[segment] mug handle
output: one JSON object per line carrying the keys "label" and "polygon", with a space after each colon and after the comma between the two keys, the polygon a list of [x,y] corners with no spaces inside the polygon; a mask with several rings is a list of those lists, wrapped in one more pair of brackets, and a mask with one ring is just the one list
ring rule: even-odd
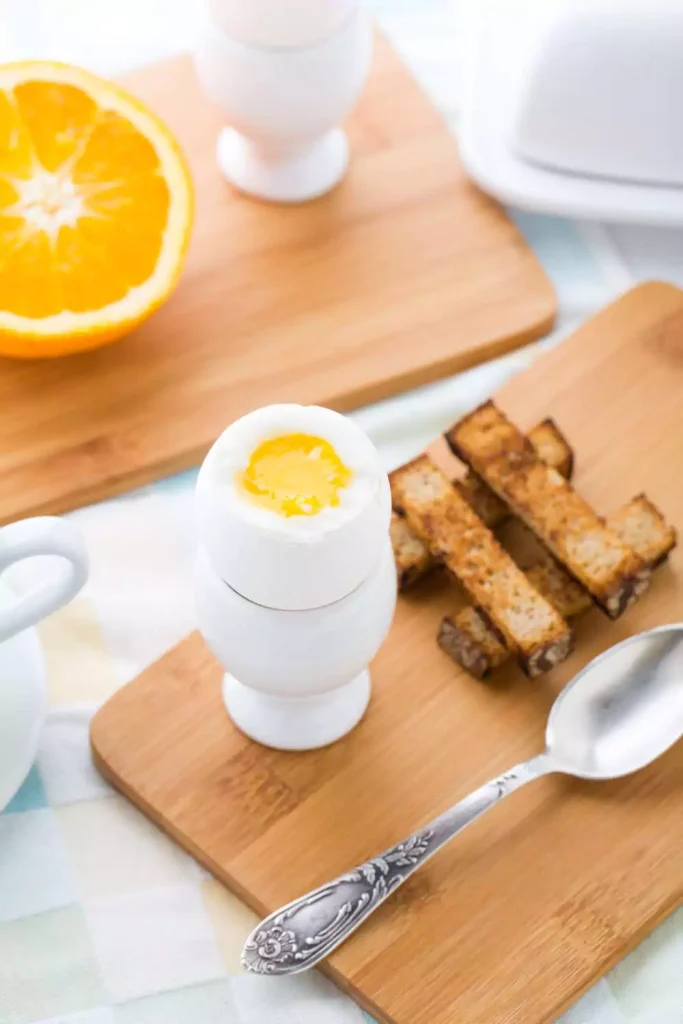
{"label": "mug handle", "polygon": [[40,555],[59,556],[63,561],[59,574],[53,579],[43,582],[19,597],[7,607],[0,609],[0,643],[26,628],[35,624],[68,602],[80,591],[88,578],[88,558],[80,532],[71,523],[56,517],[37,517],[16,522],[0,529],[0,575],[11,565],[27,558]]}

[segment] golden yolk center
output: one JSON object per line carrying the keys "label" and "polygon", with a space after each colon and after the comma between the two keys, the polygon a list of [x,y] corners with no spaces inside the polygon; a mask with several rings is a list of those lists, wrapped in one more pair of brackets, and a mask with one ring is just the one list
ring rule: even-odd
{"label": "golden yolk center", "polygon": [[306,434],[290,434],[263,442],[253,452],[246,469],[237,474],[238,483],[255,503],[285,518],[298,515],[313,516],[325,508],[338,506],[340,502],[340,491],[350,483],[353,474],[344,464],[331,444],[322,438]]}

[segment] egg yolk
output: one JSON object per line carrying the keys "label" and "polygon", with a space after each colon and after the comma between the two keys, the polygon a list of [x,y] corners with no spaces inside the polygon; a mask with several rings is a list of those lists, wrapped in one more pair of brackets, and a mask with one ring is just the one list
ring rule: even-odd
{"label": "egg yolk", "polygon": [[331,444],[322,438],[306,434],[290,434],[265,441],[255,449],[245,470],[237,474],[238,482],[245,493],[258,505],[286,518],[299,515],[314,516],[324,509],[338,506],[340,502],[340,491],[348,486],[354,474],[346,467]]}

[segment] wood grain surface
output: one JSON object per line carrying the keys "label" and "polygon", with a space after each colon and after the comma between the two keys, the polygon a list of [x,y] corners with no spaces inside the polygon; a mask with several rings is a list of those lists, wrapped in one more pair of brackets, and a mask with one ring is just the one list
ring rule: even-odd
{"label": "wood grain surface", "polygon": [[268,206],[237,195],[220,177],[213,154],[222,119],[201,94],[188,58],[175,59],[132,75],[126,83],[172,126],[189,157],[196,186],[197,218],[189,261],[180,286],[168,304],[130,338],[98,352],[39,364],[0,360],[0,523],[29,514],[64,511],[198,463],[225,425],[253,407],[275,401],[315,402],[346,410],[484,360],[547,332],[556,312],[552,288],[521,236],[499,207],[468,184],[454,142],[440,119],[388,45],[380,40],[368,88],[349,125],[354,160],[347,178],[335,192],[317,202],[295,207]]}
{"label": "wood grain surface", "polygon": [[[501,669],[487,685],[467,677],[436,646],[434,634],[451,598],[448,582],[441,576],[399,602],[392,633],[373,665],[374,694],[367,717],[351,735],[327,750],[302,754],[272,752],[248,740],[233,727],[220,704],[220,671],[197,634],[191,636],[116,695],[93,719],[92,742],[98,765],[109,779],[258,912],[268,912],[390,845],[487,779],[541,750],[547,714],[557,692],[592,656],[643,628],[683,619],[683,556],[679,548],[655,576],[651,593],[616,623],[594,609],[577,624],[577,649],[569,661],[547,676],[531,682],[512,666]],[[558,777],[545,779],[515,795],[468,829],[403,887],[326,964],[329,974],[380,1020],[403,1024],[549,1024],[681,902],[683,894],[683,743],[633,778],[607,783],[584,783]],[[626,295],[503,389],[495,399],[525,429],[551,414],[576,448],[576,486],[605,514],[643,488],[681,531],[683,517],[683,293],[669,285],[647,284]],[[444,446],[432,449],[446,467]]]}

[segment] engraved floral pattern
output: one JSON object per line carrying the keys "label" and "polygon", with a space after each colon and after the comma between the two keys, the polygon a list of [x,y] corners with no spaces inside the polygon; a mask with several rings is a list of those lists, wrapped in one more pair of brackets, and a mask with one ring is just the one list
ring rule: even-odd
{"label": "engraved floral pattern", "polygon": [[296,952],[297,948],[295,936],[293,932],[285,930],[278,925],[265,932],[260,932],[256,939],[259,956],[269,960],[276,960]]}
{"label": "engraved floral pattern", "polygon": [[[335,947],[340,939],[354,929],[376,905],[382,902],[429,853],[433,832],[426,828],[388,851],[279,912],[268,927],[256,931],[245,946],[241,964],[248,970],[257,973],[285,973],[303,969],[311,959],[316,962]],[[312,935],[297,936],[295,917],[314,910],[320,902],[325,904],[327,913]]]}
{"label": "engraved floral pattern", "polygon": [[295,973],[319,962],[360,925],[362,921],[427,859],[468,824],[503,798],[546,770],[541,756],[502,775],[483,786],[407,839],[344,875],[284,907],[262,923],[246,944],[242,959],[243,966],[249,971],[265,974],[284,974]]}

